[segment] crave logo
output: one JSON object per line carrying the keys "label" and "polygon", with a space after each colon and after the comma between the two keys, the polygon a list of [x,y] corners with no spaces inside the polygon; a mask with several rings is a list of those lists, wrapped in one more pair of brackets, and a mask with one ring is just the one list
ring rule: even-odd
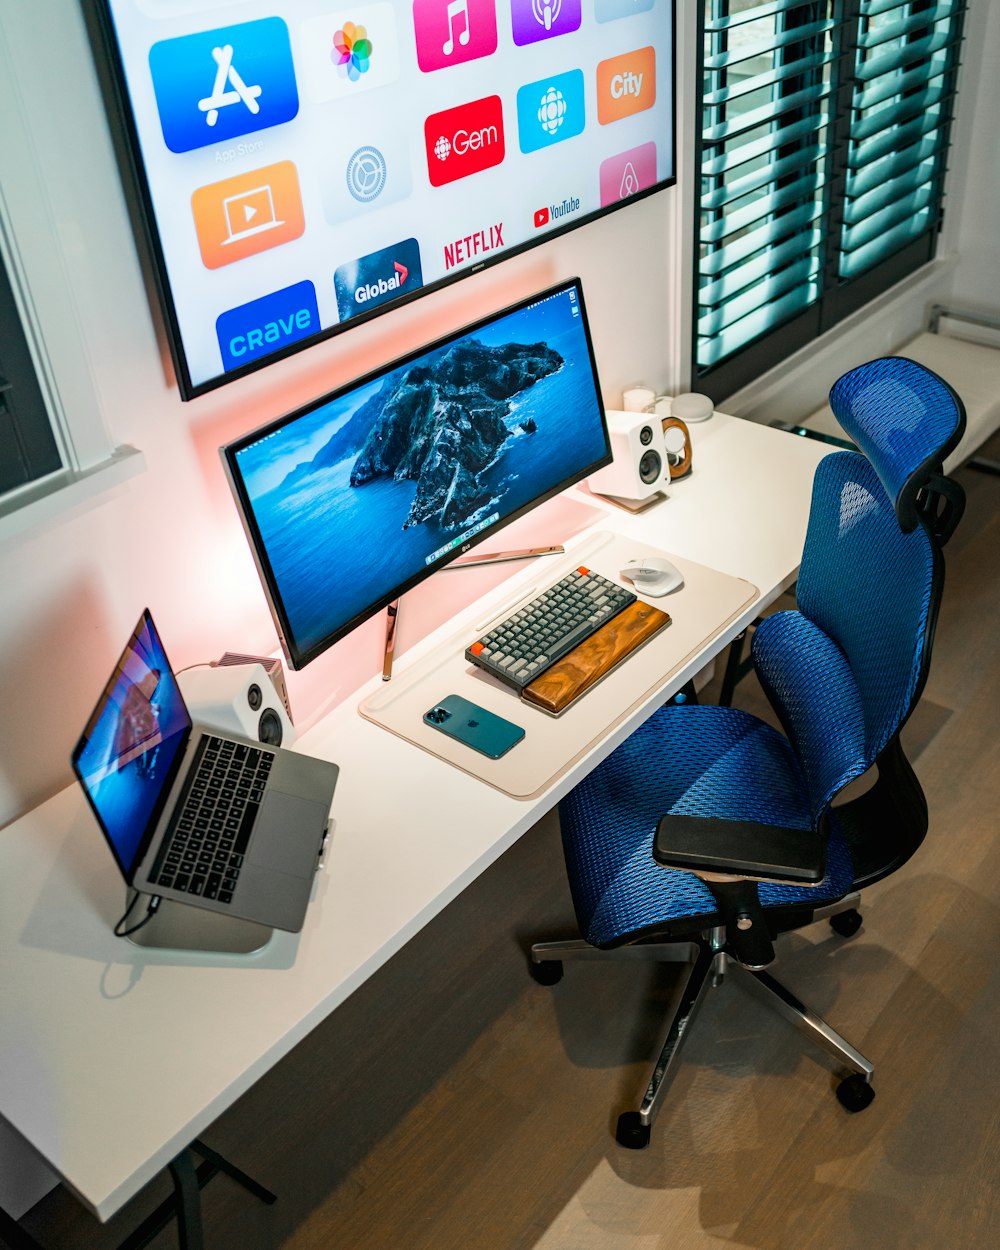
{"label": "crave logo", "polygon": [[315,290],[311,282],[304,281],[222,313],[217,319],[216,330],[224,367],[227,371],[271,353],[321,330]]}
{"label": "crave logo", "polygon": [[431,115],[425,120],[424,129],[429,181],[432,186],[438,187],[497,165],[504,161],[505,151],[502,104],[499,96],[494,95]]}
{"label": "crave logo", "polygon": [[447,270],[467,261],[472,260],[504,246],[503,231],[503,222],[485,227],[444,246],[445,269]]}
{"label": "crave logo", "polygon": [[345,321],[381,304],[422,286],[421,260],[417,240],[411,238],[344,264],[335,271],[334,283],[340,321]]}

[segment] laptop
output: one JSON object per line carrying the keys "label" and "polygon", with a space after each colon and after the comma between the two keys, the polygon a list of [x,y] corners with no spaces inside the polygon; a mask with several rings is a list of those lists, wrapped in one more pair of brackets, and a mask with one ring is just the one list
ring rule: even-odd
{"label": "laptop", "polygon": [[293,932],[301,930],[328,828],[338,765],[193,723],[149,611],[144,610],[72,755],[72,765],[126,882],[140,892]]}

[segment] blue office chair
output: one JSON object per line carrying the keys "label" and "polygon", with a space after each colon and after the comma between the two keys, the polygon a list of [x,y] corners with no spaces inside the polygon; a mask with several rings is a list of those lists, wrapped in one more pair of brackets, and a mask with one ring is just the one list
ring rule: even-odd
{"label": "blue office chair", "polygon": [[[559,809],[566,864],[582,940],[534,944],[530,964],[536,980],[549,985],[561,978],[563,959],[629,956],[688,962],[689,973],[639,1110],[620,1115],[616,1135],[621,1145],[641,1149],[679,1062],[681,1045],[709,985],[719,984],[728,967],[743,970],[765,999],[837,1057],[849,1071],[836,1090],[849,1112],[870,1104],[872,1064],[766,972],[776,935],[825,918],[846,937],[860,928],[859,891],[896,870],[912,856],[927,832],[927,803],[900,743],[900,731],[924,688],[943,583],[942,548],[962,516],[964,493],[943,471],[944,457],[957,445],[965,426],[964,406],[946,382],[915,362],[891,356],[860,366],[839,379],[830,393],[832,409],[858,450],[833,452],[817,468],[794,611],[775,613],[758,626],[751,645],[754,668],[785,734],[738,708],[691,705],[664,705],[562,801]],[[861,796],[834,806],[838,794],[872,768],[872,781]]]}

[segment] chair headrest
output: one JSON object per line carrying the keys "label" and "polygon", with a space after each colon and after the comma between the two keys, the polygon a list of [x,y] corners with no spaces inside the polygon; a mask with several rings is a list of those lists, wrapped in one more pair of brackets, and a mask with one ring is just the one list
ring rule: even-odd
{"label": "chair headrest", "polygon": [[830,390],[830,406],[841,425],[873,466],[894,506],[897,521],[905,534],[916,528],[923,511],[917,497],[925,487],[939,492],[950,483],[942,477],[944,459],[958,443],[965,429],[966,417],[963,403],[945,380],[921,364],[901,357],[883,357],[859,366],[843,375]]}

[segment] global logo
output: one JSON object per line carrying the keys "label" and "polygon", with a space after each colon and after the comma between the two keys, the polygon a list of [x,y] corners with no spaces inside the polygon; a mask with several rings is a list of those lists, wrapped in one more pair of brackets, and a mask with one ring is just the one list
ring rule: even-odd
{"label": "global logo", "polygon": [[336,31],[333,38],[333,49],[330,56],[340,75],[354,82],[370,69],[372,50],[372,41],[368,38],[366,27],[346,21],[342,28]]}
{"label": "global logo", "polygon": [[545,132],[550,135],[554,135],[563,123],[567,109],[565,98],[562,93],[554,86],[550,85],[542,97],[537,114],[539,122]]}
{"label": "global logo", "polygon": [[375,147],[367,145],[357,149],[349,158],[346,169],[346,180],[348,189],[353,198],[362,203],[368,203],[374,200],[381,194],[387,180],[387,166],[383,154]]}
{"label": "global logo", "polygon": [[422,277],[420,251],[416,239],[410,238],[341,265],[334,273],[334,286],[340,320],[346,321],[422,286]]}

